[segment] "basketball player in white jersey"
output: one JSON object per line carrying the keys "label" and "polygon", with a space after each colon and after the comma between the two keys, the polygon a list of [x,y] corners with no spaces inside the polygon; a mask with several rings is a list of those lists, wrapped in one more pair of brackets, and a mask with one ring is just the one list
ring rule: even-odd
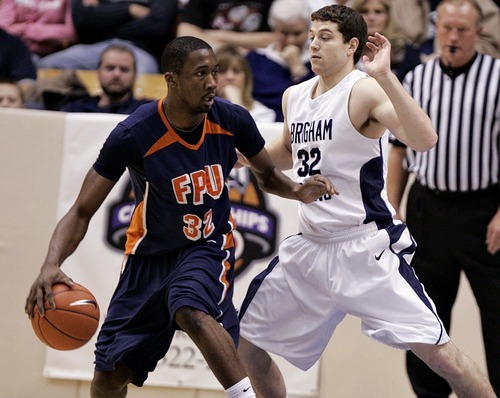
{"label": "basketball player in white jersey", "polygon": [[340,194],[323,197],[310,204],[299,204],[299,233],[281,242],[278,256],[250,285],[240,312],[241,325],[240,354],[258,396],[267,398],[286,397],[286,390],[281,373],[266,351],[280,355],[299,368],[307,370],[320,358],[336,327],[348,313],[362,319],[362,332],[380,342],[393,347],[412,351],[437,373],[446,379],[459,397],[496,398],[491,386],[476,364],[453,345],[436,312],[434,304],[416,277],[410,264],[416,245],[405,224],[393,220],[394,210],[386,198],[386,177],[389,130],[401,141],[417,151],[426,151],[435,145],[437,136],[428,117],[406,92],[390,68],[390,42],[377,32],[366,44],[374,53],[373,59],[364,58],[366,74],[354,69],[367,40],[366,24],[359,13],[345,6],[331,5],[312,13],[310,56],[313,69],[317,76],[286,91],[283,98],[285,121],[283,136],[267,147],[278,168],[292,169],[297,182],[322,174],[334,183]]}

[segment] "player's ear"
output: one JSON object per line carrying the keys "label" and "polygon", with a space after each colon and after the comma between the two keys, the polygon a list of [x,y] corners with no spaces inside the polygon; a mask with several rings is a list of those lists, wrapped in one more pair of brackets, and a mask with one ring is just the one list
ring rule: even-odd
{"label": "player's ear", "polygon": [[173,72],[166,72],[165,75],[165,80],[168,86],[169,85],[175,86],[176,84],[175,76],[174,76]]}
{"label": "player's ear", "polygon": [[359,39],[355,37],[354,37],[349,40],[348,54],[354,54],[359,46]]}

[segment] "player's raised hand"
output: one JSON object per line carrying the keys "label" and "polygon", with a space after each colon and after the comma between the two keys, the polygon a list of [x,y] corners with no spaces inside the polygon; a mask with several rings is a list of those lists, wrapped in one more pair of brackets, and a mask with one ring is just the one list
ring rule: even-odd
{"label": "player's raised hand", "polygon": [[379,75],[387,73],[391,71],[391,66],[390,62],[391,56],[391,44],[387,38],[377,32],[372,36],[368,36],[367,46],[373,53],[373,58],[370,60],[369,56],[364,55],[362,59],[364,64],[365,70],[369,75],[376,78]]}
{"label": "player's raised hand", "polygon": [[331,181],[327,178],[321,175],[316,175],[305,180],[295,188],[295,194],[298,200],[304,203],[310,203],[321,197],[325,195],[339,195],[339,191],[335,187]]}

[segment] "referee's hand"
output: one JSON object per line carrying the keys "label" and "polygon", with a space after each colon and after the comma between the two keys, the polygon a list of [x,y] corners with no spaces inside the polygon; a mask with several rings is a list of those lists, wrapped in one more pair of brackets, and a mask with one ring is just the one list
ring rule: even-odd
{"label": "referee's hand", "polygon": [[495,215],[489,223],[487,227],[486,243],[487,250],[492,256],[500,250],[500,208]]}

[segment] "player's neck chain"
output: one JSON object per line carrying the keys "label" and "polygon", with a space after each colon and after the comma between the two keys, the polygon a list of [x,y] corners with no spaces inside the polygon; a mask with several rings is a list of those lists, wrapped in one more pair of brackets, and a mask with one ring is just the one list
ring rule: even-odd
{"label": "player's neck chain", "polygon": [[179,127],[174,124],[167,118],[167,119],[171,125],[174,129],[183,133],[189,133],[194,131],[202,124],[204,120],[202,120],[197,124],[193,127],[187,130],[179,128]]}
{"label": "player's neck chain", "polygon": [[171,122],[168,118],[165,112],[165,115],[169,123],[177,135],[183,139],[186,142],[192,145],[194,145],[198,143],[203,133],[203,128],[205,117],[196,125],[192,128],[187,130],[180,128]]}
{"label": "player's neck chain", "polygon": [[192,132],[197,129],[204,120],[204,118],[198,123],[193,127],[189,129],[182,129],[173,123],[171,121],[168,117],[166,113],[165,114],[167,119],[169,123],[176,131],[184,133],[188,133]]}

